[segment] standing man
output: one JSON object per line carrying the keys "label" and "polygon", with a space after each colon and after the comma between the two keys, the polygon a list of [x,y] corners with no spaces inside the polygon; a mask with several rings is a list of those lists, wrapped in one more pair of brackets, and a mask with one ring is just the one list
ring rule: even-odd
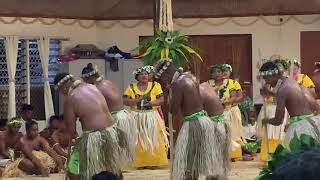
{"label": "standing man", "polygon": [[224,115],[224,108],[214,88],[210,86],[206,81],[199,86],[201,98],[203,102],[204,109],[207,113],[210,118],[216,126],[218,143],[216,145],[216,149],[220,150],[219,154],[221,158],[221,159],[218,160],[223,164],[224,171],[223,175],[225,176],[218,178],[221,179],[227,179],[227,176],[230,169],[230,154],[229,150],[231,141],[230,128]]}
{"label": "standing man", "polygon": [[218,155],[219,151],[216,147],[218,142],[217,134],[214,123],[213,123],[204,110],[203,104],[199,90],[199,85],[197,81],[195,81],[193,77],[187,73],[181,73],[173,64],[171,60],[164,59],[160,61],[155,67],[155,78],[166,87],[171,88],[172,94],[172,98],[170,102],[170,110],[172,114],[177,114],[181,112],[184,116],[184,123],[181,129],[176,142],[175,155],[173,162],[172,179],[177,180],[194,180],[199,178],[199,176],[215,177],[219,177],[223,176],[224,170],[223,165],[219,160],[222,155]]}
{"label": "standing man", "polygon": [[264,119],[264,123],[271,124],[277,126],[282,125],[285,114],[285,110],[287,109],[290,116],[290,120],[289,125],[286,132],[283,144],[288,147],[291,140],[295,134],[299,136],[302,134],[306,134],[315,137],[317,136],[316,132],[319,130],[320,124],[320,115],[313,115],[309,103],[306,99],[303,91],[297,83],[296,81],[292,80],[281,75],[278,68],[276,64],[272,62],[266,62],[260,69],[260,74],[268,84],[272,87],[278,89],[276,92],[277,105],[276,110],[275,117],[273,118]]}
{"label": "standing man", "polygon": [[320,62],[318,61],[319,62],[315,62],[315,70],[312,77],[312,81],[313,81],[315,85],[315,89],[317,96],[316,100],[317,98],[319,101],[320,97]]}
{"label": "standing man", "polygon": [[128,147],[124,147],[125,154],[123,155],[124,161],[129,161],[128,163],[134,160],[135,154],[135,147],[137,139],[136,124],[135,125],[134,115],[125,109],[123,102],[122,95],[119,94],[119,90],[117,86],[112,82],[108,80],[104,79],[104,77],[99,74],[97,68],[93,67],[92,63],[88,63],[86,67],[83,68],[82,73],[82,79],[87,83],[95,85],[103,95],[106,101],[111,114],[116,121],[117,125],[122,131],[119,132],[125,132],[125,134],[120,133],[119,139],[120,141],[129,142]]}
{"label": "standing man", "polygon": [[[109,171],[120,176],[121,163],[119,161],[119,155],[120,147],[118,141],[118,136],[116,127],[114,126],[116,122],[111,115],[104,97],[95,85],[83,83],[79,80],[74,80],[72,75],[65,73],[58,73],[54,80],[55,87],[65,96],[64,105],[64,120],[70,136],[73,140],[74,144],[73,150],[70,156],[68,166],[68,171],[75,175],[79,175],[80,179],[85,180],[91,179],[94,175],[104,171]],[[80,120],[83,132],[82,137],[76,140],[77,136],[76,129],[76,122],[78,117]]]}

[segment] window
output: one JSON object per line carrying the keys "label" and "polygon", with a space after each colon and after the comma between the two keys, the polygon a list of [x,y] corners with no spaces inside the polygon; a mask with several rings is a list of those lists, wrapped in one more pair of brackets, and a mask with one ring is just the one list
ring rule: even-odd
{"label": "window", "polygon": [[[31,87],[30,86],[31,96],[31,104],[35,107],[34,114],[36,119],[44,119],[44,112],[43,83],[43,78],[42,67],[38,47],[37,40],[29,40],[30,81]],[[27,51],[26,53],[27,41],[25,40],[19,40],[19,46],[15,80],[16,78],[16,105],[17,115],[20,115],[20,109],[22,104],[27,102],[27,78],[26,65]],[[8,74],[6,60],[6,52],[4,44],[4,40],[0,40],[0,117],[7,117],[8,103],[9,94],[8,85]],[[49,75],[49,81],[52,85],[55,74],[59,71],[59,66],[57,62],[56,58],[59,53],[60,49],[60,40],[50,40]],[[41,107],[43,108],[36,108]]]}

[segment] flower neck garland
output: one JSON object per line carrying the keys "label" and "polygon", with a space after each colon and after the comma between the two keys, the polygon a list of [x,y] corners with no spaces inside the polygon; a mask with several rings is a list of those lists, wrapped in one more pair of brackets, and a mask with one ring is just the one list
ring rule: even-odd
{"label": "flower neck garland", "polygon": [[76,80],[76,82],[75,80],[69,89],[68,92],[68,96],[70,96],[72,94],[73,90],[77,88],[82,82],[81,80]]}

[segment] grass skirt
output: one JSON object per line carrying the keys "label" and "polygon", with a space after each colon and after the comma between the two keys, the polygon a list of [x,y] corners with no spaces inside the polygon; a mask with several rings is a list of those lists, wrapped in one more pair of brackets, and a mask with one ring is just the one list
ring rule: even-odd
{"label": "grass skirt", "polygon": [[[8,163],[5,168],[2,175],[3,178],[9,178],[26,176],[27,174],[18,168],[18,167],[20,163],[23,159],[23,157],[21,158],[19,158],[16,160]],[[35,157],[39,159],[42,165],[49,170],[49,172],[55,168],[56,166],[56,165],[53,159],[46,153],[42,151],[32,151],[32,153]]]}
{"label": "grass skirt", "polygon": [[132,162],[135,158],[135,151],[137,140],[137,130],[135,122],[134,115],[125,109],[111,115],[117,120],[117,125],[119,133],[119,140],[120,144],[124,145],[121,151],[122,155],[121,156],[123,160],[122,160],[125,165]]}
{"label": "grass skirt", "polygon": [[165,127],[164,122],[159,114],[157,110],[144,110],[140,111],[135,111],[135,120],[138,133],[138,140],[136,148],[136,158],[132,165],[132,166],[136,168],[152,166],[164,166],[168,165],[167,153],[167,149],[169,145],[167,134]]}
{"label": "grass skirt", "polygon": [[230,127],[231,131],[231,136],[232,140],[237,141],[241,141],[241,137],[243,137],[243,132],[242,119],[241,112],[238,106],[235,106],[230,109],[226,110],[225,110],[224,114],[226,118],[226,120]]}
{"label": "grass skirt", "polygon": [[99,173],[103,171],[108,171],[116,175],[119,175],[122,163],[119,159],[121,154],[121,146],[118,139],[118,130],[114,125],[113,127],[109,127],[99,131],[83,132],[83,134],[79,141],[78,145],[79,151],[79,164],[80,176],[82,180],[89,180],[94,175]]}
{"label": "grass skirt", "polygon": [[307,117],[306,119],[290,124],[286,132],[285,138],[283,143],[285,147],[289,148],[289,144],[291,140],[294,137],[295,133],[298,137],[302,134],[310,135],[311,136],[317,139],[320,138],[320,115],[315,115],[317,116]]}
{"label": "grass skirt", "polygon": [[168,134],[166,130],[164,122],[159,114],[157,110],[142,110],[140,111],[136,111],[135,114],[135,119],[138,135],[138,144],[140,144],[143,150],[152,152],[158,148],[159,148],[159,136],[163,137],[163,140],[166,147],[169,147]]}
{"label": "grass skirt", "polygon": [[216,160],[219,162],[221,162],[224,174],[220,175],[226,177],[228,173],[230,170],[230,158],[231,138],[231,133],[230,128],[228,124],[224,118],[224,120],[217,122],[212,122],[216,129],[216,136],[215,134],[217,144],[215,144],[215,148],[219,150],[220,152],[217,151],[217,158],[221,158]]}
{"label": "grass skirt", "polygon": [[219,135],[219,133],[225,134],[222,130],[218,132],[218,129],[223,129],[225,128],[217,126],[215,122],[214,124],[208,116],[203,116],[194,121],[186,121],[184,122],[177,139],[174,159],[173,163],[172,178],[174,180],[195,179],[201,176],[219,176],[224,174],[225,172],[222,161],[226,158],[222,156],[227,152],[223,152],[221,146],[225,146],[225,144],[218,141],[223,138],[224,140],[223,135]]}

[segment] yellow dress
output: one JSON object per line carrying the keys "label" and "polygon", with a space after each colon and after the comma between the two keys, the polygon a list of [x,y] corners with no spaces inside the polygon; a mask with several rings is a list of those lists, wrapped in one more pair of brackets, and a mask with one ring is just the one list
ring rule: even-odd
{"label": "yellow dress", "polygon": [[299,74],[297,80],[297,82],[298,84],[303,86],[307,88],[314,88],[315,86],[313,82],[309,76],[305,74]]}
{"label": "yellow dress", "polygon": [[[243,143],[242,136],[243,138],[243,128],[241,118],[241,112],[239,108],[236,103],[232,104],[225,104],[225,112],[224,112],[227,122],[229,122],[230,127],[231,131],[231,140],[232,138],[231,147],[231,158],[234,159],[240,158],[242,157],[242,153],[241,146]],[[231,97],[231,92],[236,91],[241,91],[241,85],[237,81],[230,79],[225,79],[222,85],[218,86],[216,86],[214,81],[209,79],[208,83],[213,87],[218,87],[218,94],[221,101],[225,101],[230,99]]]}
{"label": "yellow dress", "polygon": [[[263,125],[262,121],[265,117],[268,118],[274,118],[276,109],[276,101],[275,97],[271,96],[270,96],[266,98],[266,102],[262,107],[257,119],[257,129],[258,137],[262,139],[261,146],[260,160],[266,161],[270,158],[269,157],[267,149],[267,142]],[[278,126],[274,126],[270,124],[267,125],[269,146],[269,153],[274,153],[275,150],[278,145],[282,143],[285,134],[284,129],[287,122],[288,122],[289,116],[288,112],[286,110],[284,119],[282,125]],[[265,114],[264,107],[266,111],[266,116]]]}
{"label": "yellow dress", "polygon": [[[164,123],[159,114],[157,110],[160,107],[156,106],[150,107],[149,108],[141,107],[138,103],[137,105],[131,106],[131,110],[135,112],[135,120],[137,125],[138,135],[138,140],[136,148],[136,156],[135,160],[132,165],[136,168],[142,167],[159,166],[164,166],[168,165],[167,153],[168,141],[167,134]],[[147,88],[145,92],[141,91],[136,84],[132,84],[126,89],[124,94],[128,97],[133,99],[137,98],[141,96],[145,96],[147,100],[151,102],[162,96],[163,94],[160,84],[155,82],[149,82]]]}

